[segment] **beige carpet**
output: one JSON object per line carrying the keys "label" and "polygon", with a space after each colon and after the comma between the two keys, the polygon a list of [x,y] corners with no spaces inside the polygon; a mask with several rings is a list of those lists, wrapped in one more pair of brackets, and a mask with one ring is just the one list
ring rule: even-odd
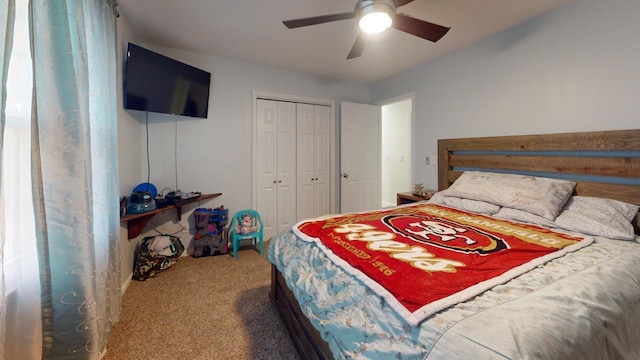
{"label": "beige carpet", "polygon": [[172,267],[164,271],[158,276],[142,282],[133,280],[123,297],[121,320],[113,326],[104,360],[138,359],[298,359],[297,355],[285,329],[269,301],[270,279],[270,263],[251,248],[239,251],[237,260],[228,254],[199,258],[183,257]]}

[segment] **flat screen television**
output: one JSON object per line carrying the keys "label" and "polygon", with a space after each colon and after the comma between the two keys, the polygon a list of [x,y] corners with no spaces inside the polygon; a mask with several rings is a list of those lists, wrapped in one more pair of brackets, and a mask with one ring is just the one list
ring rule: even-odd
{"label": "flat screen television", "polygon": [[124,108],[128,109],[201,118],[207,118],[208,110],[210,82],[211,77],[210,73],[131,43],[129,43],[128,47],[124,78]]}

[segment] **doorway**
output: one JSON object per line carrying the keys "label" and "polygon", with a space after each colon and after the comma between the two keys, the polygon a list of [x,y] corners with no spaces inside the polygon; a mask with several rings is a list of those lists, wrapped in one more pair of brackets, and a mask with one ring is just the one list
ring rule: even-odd
{"label": "doorway", "polygon": [[407,192],[412,190],[412,131],[413,123],[412,119],[413,107],[413,101],[411,97],[387,103],[381,106],[381,158],[380,162],[381,166],[381,207],[387,207],[396,205],[396,196],[398,192]]}

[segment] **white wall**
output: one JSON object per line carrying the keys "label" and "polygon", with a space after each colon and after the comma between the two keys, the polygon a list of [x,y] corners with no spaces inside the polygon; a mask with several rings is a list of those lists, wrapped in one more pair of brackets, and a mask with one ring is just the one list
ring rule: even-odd
{"label": "white wall", "polygon": [[411,142],[406,140],[407,134],[411,134],[411,115],[412,99],[405,100],[382,106],[381,129],[382,133],[381,154],[382,152],[381,167],[382,206],[395,205],[397,200],[396,195],[399,192],[404,192],[412,190],[411,178],[412,146]]}
{"label": "white wall", "polygon": [[[208,119],[200,119],[152,113],[148,113],[149,129],[150,181],[160,190],[166,187],[176,188],[176,152],[178,187],[183,191],[200,191],[204,193],[223,192],[221,197],[199,204],[204,207],[216,207],[223,204],[232,212],[251,207],[252,155],[252,97],[254,91],[330,100],[338,104],[343,101],[371,103],[370,89],[364,85],[311,75],[208,55],[155,47],[137,38],[130,30],[125,13],[118,20],[119,61],[123,66],[127,45],[129,41],[212,73]],[[119,150],[121,195],[128,195],[137,184],[147,181],[146,131],[146,113],[122,109],[122,94],[120,89],[119,96]],[[174,210],[155,216],[138,239],[127,240],[126,229],[123,225],[122,237],[123,284],[131,275],[135,247],[143,236],[177,232],[186,247],[195,232],[192,215],[195,206],[189,207],[178,224]],[[121,71],[117,85],[122,88]]]}
{"label": "white wall", "polygon": [[[141,162],[140,153],[140,126],[137,120],[128,112],[123,109],[122,104],[122,81],[123,63],[119,61],[119,66],[117,70],[117,83],[118,107],[117,111],[118,121],[118,144],[119,178],[120,194],[125,195],[133,189],[137,184],[141,182],[138,175],[138,168]],[[121,281],[122,287],[126,289],[131,279],[135,251],[139,241],[127,240],[127,228],[121,224],[120,237],[121,271]],[[126,45],[129,40],[133,41],[134,37],[127,23],[119,18],[117,23],[118,41],[117,55],[120,60],[126,52]]]}
{"label": "white wall", "polygon": [[414,159],[415,182],[423,182],[427,188],[437,187],[437,166],[424,165],[425,156],[436,152],[438,138],[608,130],[638,128],[640,124],[640,107],[636,106],[640,92],[640,22],[636,20],[640,11],[640,0],[581,0],[572,2],[510,30],[404,73],[372,85],[374,102],[410,92],[415,92],[415,128],[414,137],[416,153]]}

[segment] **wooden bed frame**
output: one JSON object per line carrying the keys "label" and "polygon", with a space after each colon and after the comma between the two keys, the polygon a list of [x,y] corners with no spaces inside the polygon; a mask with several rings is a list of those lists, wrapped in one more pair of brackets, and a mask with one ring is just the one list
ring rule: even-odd
{"label": "wooden bed frame", "polygon": [[[628,130],[532,135],[445,139],[438,140],[438,187],[440,191],[447,188],[466,170],[475,170],[518,173],[549,177],[558,177],[576,181],[575,195],[609,198],[640,205],[640,129]],[[272,265],[272,283],[270,297],[302,359],[333,359],[329,346],[303,314],[297,301],[274,265]],[[634,221],[635,232],[640,235],[640,213]]]}

